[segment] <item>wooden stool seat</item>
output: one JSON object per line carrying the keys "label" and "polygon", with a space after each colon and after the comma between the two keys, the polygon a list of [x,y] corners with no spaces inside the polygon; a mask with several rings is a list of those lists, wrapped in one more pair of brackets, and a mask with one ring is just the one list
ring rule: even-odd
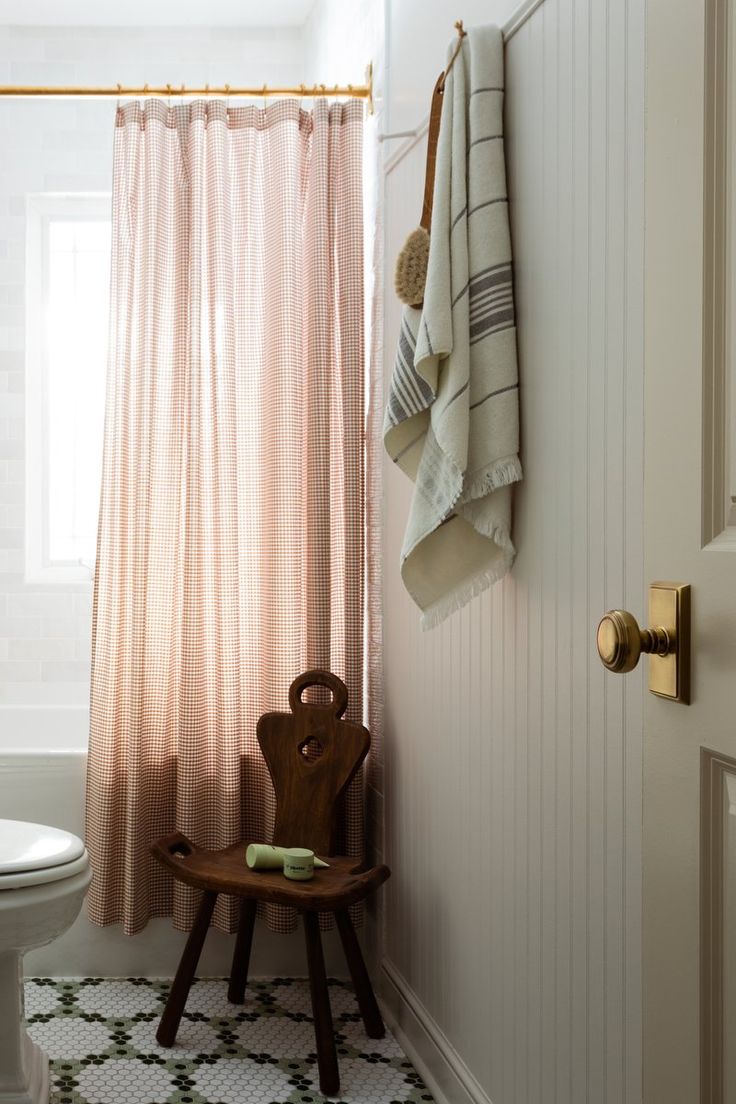
{"label": "wooden stool seat", "polygon": [[179,832],[156,842],[151,848],[151,853],[181,881],[204,891],[229,894],[264,902],[294,907],[298,910],[327,911],[332,912],[350,907],[378,888],[391,875],[387,866],[378,866],[365,871],[354,859],[340,856],[325,857],[330,869],[315,869],[313,880],[304,882],[288,881],[280,870],[251,871],[246,864],[247,843],[238,843],[217,852],[198,848]]}
{"label": "wooden stool seat", "polygon": [[[202,891],[202,899],[177,971],[156,1036],[161,1046],[173,1045],[219,893],[240,897],[241,913],[228,990],[229,1001],[243,1003],[258,902],[290,906],[299,911],[303,918],[321,1090],[326,1096],[339,1093],[339,1073],[318,916],[322,911],[334,914],[367,1036],[381,1039],[385,1029],[348,909],[378,888],[391,874],[385,865],[365,869],[355,859],[333,855],[337,835],[339,802],[367,754],[371,737],[364,727],[341,720],[347,706],[347,689],[330,671],[313,670],[294,680],[288,694],[292,713],[268,713],[258,721],[257,735],[275,790],[277,805],[273,844],[308,848],[329,864],[329,869],[317,868],[311,881],[288,881],[281,871],[252,871],[246,864],[247,841],[214,852],[198,847],[178,831],[151,844],[151,854],[180,881]],[[334,696],[329,704],[304,703],[301,694],[310,686],[328,687]]]}

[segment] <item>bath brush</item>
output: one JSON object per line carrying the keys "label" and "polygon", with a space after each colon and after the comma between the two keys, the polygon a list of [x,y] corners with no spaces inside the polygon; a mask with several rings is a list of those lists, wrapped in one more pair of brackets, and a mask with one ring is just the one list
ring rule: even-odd
{"label": "bath brush", "polygon": [[405,304],[416,307],[422,306],[425,288],[429,253],[429,243],[438,137],[443,98],[445,73],[443,71],[436,82],[432,96],[430,115],[423,205],[420,225],[409,234],[396,259],[394,283],[397,296]]}
{"label": "bath brush", "polygon": [[433,90],[429,121],[427,154],[423,208],[419,227],[410,233],[397,258],[394,282],[397,296],[403,303],[415,307],[421,307],[426,283],[437,150],[444,90],[446,78],[462,47],[463,38],[467,35],[461,19],[454,24],[458,35],[456,46],[446,68],[440,75]]}

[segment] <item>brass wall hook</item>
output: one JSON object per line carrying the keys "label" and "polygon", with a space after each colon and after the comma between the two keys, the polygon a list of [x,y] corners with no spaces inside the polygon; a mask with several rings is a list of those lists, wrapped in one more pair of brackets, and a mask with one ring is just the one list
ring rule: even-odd
{"label": "brass wall hook", "polygon": [[374,114],[374,94],[373,81],[374,71],[373,62],[371,61],[366,65],[365,76],[365,80],[368,91],[366,99],[367,108],[367,112],[370,117]]}

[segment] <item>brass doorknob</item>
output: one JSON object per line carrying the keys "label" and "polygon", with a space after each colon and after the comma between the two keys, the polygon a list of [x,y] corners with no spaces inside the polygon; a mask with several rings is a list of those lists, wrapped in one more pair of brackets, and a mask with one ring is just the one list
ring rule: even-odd
{"label": "brass doorknob", "polygon": [[687,704],[690,698],[690,585],[667,582],[652,582],[649,588],[649,621],[653,628],[641,628],[632,614],[625,610],[609,610],[600,621],[597,632],[597,646],[599,655],[605,667],[612,672],[621,673],[632,671],[636,666],[642,652],[649,653],[648,682],[650,691],[660,697]]}
{"label": "brass doorknob", "polygon": [[607,669],[619,673],[627,673],[635,668],[642,652],[662,656],[668,655],[673,649],[673,642],[667,629],[663,627],[641,628],[633,615],[625,610],[610,610],[604,615],[599,624],[597,632],[597,649],[602,662]]}

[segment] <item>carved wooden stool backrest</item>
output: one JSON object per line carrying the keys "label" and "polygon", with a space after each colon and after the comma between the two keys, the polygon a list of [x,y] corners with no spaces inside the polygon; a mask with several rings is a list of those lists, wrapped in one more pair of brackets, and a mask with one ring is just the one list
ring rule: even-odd
{"label": "carved wooden stool backrest", "polygon": [[[306,847],[321,855],[334,854],[339,801],[365,758],[370,746],[370,733],[362,726],[341,720],[348,703],[347,689],[338,677],[326,671],[317,669],[306,672],[293,681],[289,691],[290,713],[269,713],[261,717],[257,726],[257,738],[269,770],[276,794],[277,806],[273,843],[280,846]],[[301,695],[309,686],[324,686],[332,691],[332,701],[327,704],[304,703]]]}

